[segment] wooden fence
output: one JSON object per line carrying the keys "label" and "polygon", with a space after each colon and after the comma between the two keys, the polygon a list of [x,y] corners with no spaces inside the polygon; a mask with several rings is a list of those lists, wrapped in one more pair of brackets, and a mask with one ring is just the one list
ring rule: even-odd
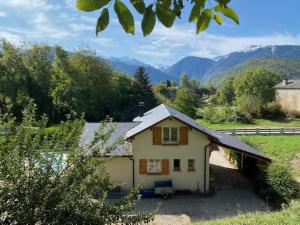
{"label": "wooden fence", "polygon": [[227,134],[234,135],[300,135],[300,128],[246,128],[244,129],[227,129],[217,130]]}

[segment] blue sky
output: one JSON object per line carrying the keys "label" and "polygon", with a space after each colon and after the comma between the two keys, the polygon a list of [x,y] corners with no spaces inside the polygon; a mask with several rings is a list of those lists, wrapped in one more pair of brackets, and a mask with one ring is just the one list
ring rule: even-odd
{"label": "blue sky", "polygon": [[164,28],[159,22],[150,36],[143,37],[140,28],[141,17],[136,14],[136,35],[126,34],[121,28],[113,11],[113,5],[110,6],[111,23],[107,29],[96,38],[95,31],[95,25],[99,12],[86,13],[79,11],[75,8],[75,0],[0,0],[0,37],[5,38],[17,45],[22,45],[26,43],[43,43],[51,45],[60,45],[71,52],[80,47],[89,47],[96,50],[98,55],[108,57],[119,57],[126,56],[137,59],[153,65],[169,65],[186,56],[191,55],[210,58],[222,55],[254,45],[289,44],[300,45],[300,28],[299,24],[300,18],[300,0],[285,0],[284,2],[277,0],[232,0],[230,5],[238,13],[241,25],[235,25],[232,21],[225,19],[222,27],[214,24],[206,31],[199,35],[195,35],[195,25],[187,22],[189,8],[184,9],[182,20],[178,20],[171,29]]}

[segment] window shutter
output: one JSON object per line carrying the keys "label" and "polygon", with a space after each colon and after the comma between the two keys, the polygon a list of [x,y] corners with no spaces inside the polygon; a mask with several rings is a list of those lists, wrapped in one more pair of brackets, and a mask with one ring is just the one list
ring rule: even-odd
{"label": "window shutter", "polygon": [[139,166],[140,168],[140,174],[143,175],[147,174],[147,160],[145,159],[140,159],[140,163],[139,161],[140,165]]}
{"label": "window shutter", "polygon": [[183,145],[188,145],[188,127],[180,127],[180,144]]}
{"label": "window shutter", "polygon": [[167,159],[163,159],[162,162],[162,175],[169,175],[169,160]]}
{"label": "window shutter", "polygon": [[153,145],[161,145],[162,129],[161,127],[153,127]]}

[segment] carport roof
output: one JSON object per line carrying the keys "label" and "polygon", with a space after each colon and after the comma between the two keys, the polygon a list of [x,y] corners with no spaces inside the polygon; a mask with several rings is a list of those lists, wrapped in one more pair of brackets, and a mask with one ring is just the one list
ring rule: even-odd
{"label": "carport roof", "polygon": [[209,136],[215,144],[225,147],[230,148],[235,150],[264,160],[271,161],[269,158],[259,151],[253,148],[245,143],[238,140],[232,136],[224,133],[207,128],[198,124],[191,118],[187,116],[168,106],[162,104],[145,113],[143,117],[137,117],[132,121],[136,122],[140,122],[135,126],[131,129],[126,132],[126,138],[130,138],[134,136],[148,128],[168,118],[175,118],[184,123],[192,127]]}

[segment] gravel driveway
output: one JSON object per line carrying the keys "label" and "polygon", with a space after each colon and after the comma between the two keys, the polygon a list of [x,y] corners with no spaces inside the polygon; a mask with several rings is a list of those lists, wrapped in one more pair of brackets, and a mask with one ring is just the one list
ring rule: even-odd
{"label": "gravel driveway", "polygon": [[252,184],[237,171],[234,165],[233,165],[219,152],[213,152],[210,161],[212,169],[216,177],[216,191],[214,194],[204,195],[191,194],[181,195],[177,195],[165,201],[159,198],[147,199],[142,199],[137,205],[136,210],[154,210],[159,203],[160,205],[160,210],[154,221],[150,224],[159,224],[168,225],[187,224],[201,220],[206,220],[231,216],[236,215],[242,212],[267,211],[268,209],[267,204],[253,192]]}

